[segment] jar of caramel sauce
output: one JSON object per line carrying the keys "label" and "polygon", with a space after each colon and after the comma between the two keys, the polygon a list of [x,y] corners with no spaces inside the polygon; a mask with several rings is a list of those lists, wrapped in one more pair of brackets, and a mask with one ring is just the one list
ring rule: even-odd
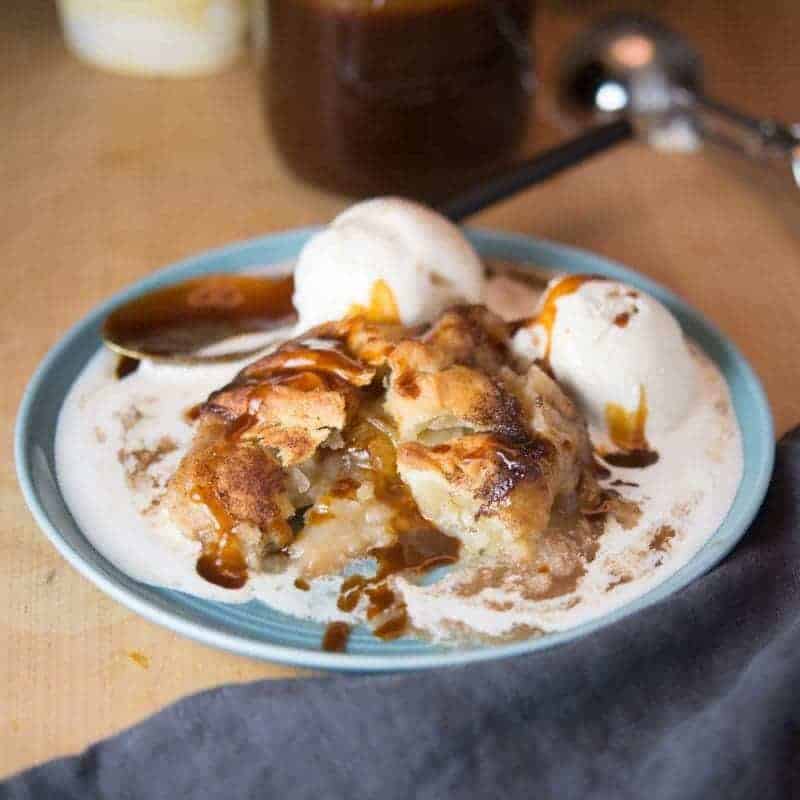
{"label": "jar of caramel sauce", "polygon": [[265,0],[269,35],[262,79],[267,120],[276,145],[286,163],[300,177],[325,188],[351,195],[400,194],[428,201],[443,199],[511,159],[526,130],[532,103],[533,78],[530,39],[533,0]]}

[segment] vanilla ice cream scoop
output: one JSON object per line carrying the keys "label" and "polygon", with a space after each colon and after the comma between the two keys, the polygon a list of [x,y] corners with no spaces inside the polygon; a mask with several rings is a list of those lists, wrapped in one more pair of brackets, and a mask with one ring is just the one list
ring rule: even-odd
{"label": "vanilla ice cream scoop", "polygon": [[695,363],[680,327],[670,312],[654,298],[628,285],[591,276],[573,275],[555,279],[548,285],[536,316],[516,333],[513,345],[517,354],[531,360],[539,359],[548,365],[556,379],[573,395],[594,427],[608,435],[613,445],[624,450],[644,450],[648,448],[648,437],[676,429],[689,415],[696,393]]}
{"label": "vanilla ice cream scoop", "polygon": [[478,255],[457,227],[437,213],[421,205],[397,198],[379,198],[357,204],[336,217],[329,226],[312,237],[302,249],[296,265],[294,303],[299,316],[299,328],[304,329],[354,313],[364,313],[374,321],[399,321],[408,326],[429,321],[453,304],[481,302],[484,291],[484,274]]}

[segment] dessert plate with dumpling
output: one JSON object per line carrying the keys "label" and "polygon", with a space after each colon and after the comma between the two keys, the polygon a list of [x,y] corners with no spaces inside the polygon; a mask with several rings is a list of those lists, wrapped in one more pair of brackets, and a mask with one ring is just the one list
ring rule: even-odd
{"label": "dessert plate with dumpling", "polygon": [[[521,237],[460,230],[425,207],[391,197],[357,204],[321,230],[296,231],[234,245],[168,268],[113,299],[73,329],[46,359],[29,387],[17,425],[19,479],[39,524],[67,559],[100,587],[145,616],[207,643],[252,656],[314,667],[361,670],[411,669],[530,652],[583,634],[663,599],[717,563],[742,536],[763,499],[772,466],[773,430],[763,391],[747,363],[718,331],[669,292],[636,274],[588,253]],[[187,321],[199,305],[223,307],[229,320],[254,303],[260,297],[266,325],[204,346],[200,359],[168,360],[158,346],[166,318]],[[151,348],[137,360],[102,345],[100,329],[110,312],[142,294],[135,325]]]}

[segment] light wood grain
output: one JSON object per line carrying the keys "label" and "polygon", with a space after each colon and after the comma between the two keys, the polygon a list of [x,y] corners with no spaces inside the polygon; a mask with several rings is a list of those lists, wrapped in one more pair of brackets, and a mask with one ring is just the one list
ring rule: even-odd
{"label": "light wood grain", "polygon": [[[4,611],[0,623],[0,775],[72,751],[136,721],[184,694],[224,682],[295,674],[292,670],[239,658],[200,646],[144,621],[96,590],[62,561],[38,531],[16,485],[11,447],[14,418],[22,391],[36,364],[67,328],[114,291],[173,260],[236,239],[327,219],[347,201],[298,184],[280,166],[263,130],[253,69],[247,62],[213,79],[171,82],[122,78],[95,71],[68,57],[61,44],[53,8],[44,0],[4,4],[0,19],[0,129],[2,133],[0,240],[0,359],[4,370],[0,400],[0,602]],[[480,216],[477,224],[537,235],[592,249],[628,264],[674,288],[712,318],[746,353],[765,382],[780,432],[800,421],[800,209],[791,193],[758,180],[756,171],[712,155],[665,156],[631,144]],[[698,4],[683,0],[669,4],[668,14],[706,50],[712,87],[755,111],[800,120],[800,6],[791,1],[758,4],[735,2]],[[560,45],[592,13],[611,4],[543,1],[537,35],[545,87]],[[529,148],[556,141],[559,132],[542,122],[531,134]],[[538,101],[542,116],[552,117],[553,104],[546,87]],[[667,4],[641,4],[653,10]]]}

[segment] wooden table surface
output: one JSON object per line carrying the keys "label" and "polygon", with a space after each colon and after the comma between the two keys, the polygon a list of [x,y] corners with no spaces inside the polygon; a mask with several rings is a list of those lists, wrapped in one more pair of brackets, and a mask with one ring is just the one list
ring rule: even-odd
{"label": "wooden table surface", "polygon": [[[63,561],[37,529],[17,487],[12,454],[13,425],[21,394],[37,363],[68,327],[111,293],[171,261],[232,240],[328,219],[348,202],[297,183],[278,162],[262,127],[253,65],[244,61],[220,77],[189,81],[147,81],[107,75],[82,65],[63,50],[53,7],[47,0],[18,0],[0,9],[0,129],[2,133],[0,241],[0,357],[3,368],[0,419],[2,442],[0,474],[0,776],[47,758],[75,751],[138,720],[180,696],[218,683],[297,674],[293,669],[252,661],[201,646],[141,619],[94,588]],[[713,319],[743,350],[766,384],[779,434],[800,421],[800,206],[787,182],[761,180],[753,168],[713,154],[664,155],[630,144],[480,216],[476,224],[536,235],[592,249],[628,264],[676,290]],[[800,120],[800,7],[796,0],[754,2],[677,0],[669,4],[642,3],[642,9],[657,9],[693,38],[706,55],[709,88],[755,112]],[[529,149],[557,141],[554,105],[546,87],[558,49],[584,21],[608,3],[542,0],[537,35],[543,88],[538,107],[543,120],[530,135]]]}

